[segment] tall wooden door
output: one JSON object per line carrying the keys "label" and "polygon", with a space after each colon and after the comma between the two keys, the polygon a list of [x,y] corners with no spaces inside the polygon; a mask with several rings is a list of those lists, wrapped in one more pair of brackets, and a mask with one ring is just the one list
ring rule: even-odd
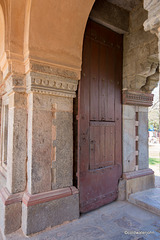
{"label": "tall wooden door", "polygon": [[80,192],[80,212],[86,212],[113,201],[117,198],[118,181],[122,174],[121,151],[122,142],[121,135],[121,90],[122,68],[122,36],[90,20],[89,19],[86,29],[83,50],[83,56],[82,77],[80,82],[79,97],[79,126],[78,128],[79,134],[78,179],[78,185]]}

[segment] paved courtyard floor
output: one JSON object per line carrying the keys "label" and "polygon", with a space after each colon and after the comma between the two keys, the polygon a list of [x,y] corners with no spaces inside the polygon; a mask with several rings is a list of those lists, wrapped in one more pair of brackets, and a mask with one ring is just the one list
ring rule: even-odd
{"label": "paved courtyard floor", "polygon": [[20,230],[13,234],[7,236],[6,240],[23,240],[27,239],[32,240],[156,240],[160,239],[160,216],[158,216],[142,209],[125,201],[117,201],[112,203],[93,211],[86,214],[81,215],[80,219],[74,221],[69,223],[64,224],[60,226],[52,228],[35,235],[29,237],[25,237]]}

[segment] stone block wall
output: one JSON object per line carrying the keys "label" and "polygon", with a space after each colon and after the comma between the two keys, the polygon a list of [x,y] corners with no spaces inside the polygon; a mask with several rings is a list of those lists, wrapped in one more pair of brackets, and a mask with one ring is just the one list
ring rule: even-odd
{"label": "stone block wall", "polygon": [[144,87],[147,83],[147,77],[153,74],[153,68],[155,68],[154,73],[156,72],[157,65],[153,64],[158,60],[156,57],[158,53],[158,38],[154,35],[149,32],[145,32],[143,25],[144,21],[148,18],[148,12],[144,9],[142,4],[140,4],[130,12],[129,27],[129,32],[124,35],[124,50],[123,73],[123,88],[141,91],[139,90],[148,91]]}
{"label": "stone block wall", "polygon": [[147,169],[148,169],[148,109],[147,107],[137,106],[127,105],[123,105],[123,172],[130,172],[138,170]]}

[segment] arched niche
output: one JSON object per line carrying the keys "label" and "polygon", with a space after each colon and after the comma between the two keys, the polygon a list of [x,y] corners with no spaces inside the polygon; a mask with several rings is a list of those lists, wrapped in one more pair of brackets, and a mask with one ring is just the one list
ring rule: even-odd
{"label": "arched niche", "polygon": [[90,11],[93,5],[95,0],[69,0],[65,1],[61,0],[57,1],[49,0],[29,0],[26,7],[25,32],[25,38],[24,43],[26,53],[28,52],[31,59],[33,59],[71,68],[79,70],[81,69],[82,53],[83,38],[86,24]]}

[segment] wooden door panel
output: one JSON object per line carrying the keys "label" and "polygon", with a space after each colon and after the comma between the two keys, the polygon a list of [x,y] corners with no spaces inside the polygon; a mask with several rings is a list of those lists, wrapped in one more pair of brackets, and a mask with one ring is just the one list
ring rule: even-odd
{"label": "wooden door panel", "polygon": [[[86,173],[80,173],[80,180],[81,184],[80,193],[80,208],[81,212],[86,212],[94,209],[105,204],[109,203],[113,201],[117,198],[118,184],[117,179],[118,177],[118,180],[121,176],[121,172],[122,170],[120,165],[115,165],[95,170],[91,170]],[[116,179],[115,177],[116,175],[117,177]],[[107,175],[107,180],[106,178]]]}
{"label": "wooden door panel", "polygon": [[88,81],[90,80],[90,87],[88,90],[90,93],[90,119],[93,120],[98,120],[99,118],[98,110],[99,108],[99,91],[96,90],[99,89],[99,80],[98,71],[99,53],[99,45],[97,42],[93,41],[91,41],[91,49],[90,53],[92,56],[90,59],[90,79],[88,79]]}
{"label": "wooden door panel", "polygon": [[81,212],[85,212],[103,205],[116,199],[119,179],[122,173],[121,154],[121,93],[122,59],[122,36],[90,20],[89,19],[87,26],[84,40],[83,53],[82,75],[80,83],[79,108],[79,119],[78,124],[79,142],[78,140],[79,150],[78,154],[79,158],[78,171],[78,185],[80,192],[80,208]]}
{"label": "wooden door panel", "polygon": [[[87,171],[88,167],[86,158],[87,159],[89,144],[89,113],[88,115],[89,109],[89,105],[87,104],[85,104],[89,102],[89,90],[88,92],[89,87],[89,83],[88,79],[90,78],[90,39],[86,37],[85,42],[83,49],[83,53],[85,57],[83,60],[83,67],[82,78],[85,83],[84,85],[81,81],[80,84],[80,94],[79,99],[80,97],[79,110],[78,109],[79,114],[78,133],[79,137],[78,150],[79,148],[78,155],[79,160],[80,158],[84,160],[83,161],[79,161],[78,166],[78,172],[83,171]],[[79,182],[78,180],[78,184],[79,186]],[[82,152],[81,150],[82,148]]]}
{"label": "wooden door panel", "polygon": [[100,122],[90,122],[90,169],[95,169],[102,168],[108,166],[114,165],[114,161],[115,141],[115,125],[114,123]]}
{"label": "wooden door panel", "polygon": [[99,77],[100,75],[99,84],[99,116],[99,120],[103,120],[101,121],[107,120],[108,110],[108,82],[106,81],[107,63],[107,53],[105,45],[99,45],[100,50],[100,57],[99,62],[100,60],[99,69]]}
{"label": "wooden door panel", "polygon": [[114,109],[115,105],[115,70],[116,72],[115,63],[115,49],[112,47],[107,47],[107,52],[108,56],[107,61],[107,71],[106,76],[108,84],[108,90],[107,94],[108,100],[107,117],[107,120],[110,121],[114,121],[115,119],[114,117],[115,113]]}

